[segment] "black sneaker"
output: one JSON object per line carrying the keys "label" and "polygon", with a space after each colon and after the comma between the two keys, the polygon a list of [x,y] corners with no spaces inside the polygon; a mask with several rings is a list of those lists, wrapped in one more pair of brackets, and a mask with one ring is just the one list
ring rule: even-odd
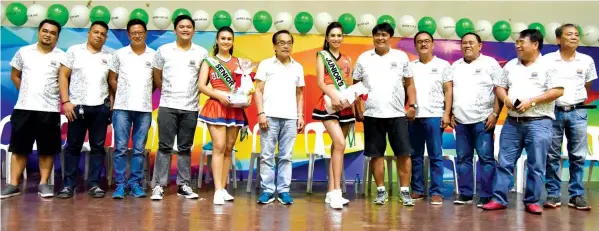
{"label": "black sneaker", "polygon": [[2,190],[0,194],[0,199],[10,198],[11,197],[20,195],[20,191],[17,186],[11,184],[7,184]]}
{"label": "black sneaker", "polygon": [[569,206],[577,209],[586,211],[591,210],[591,208],[587,201],[581,196],[575,196],[569,200]]}
{"label": "black sneaker", "polygon": [[479,198],[479,199],[477,203],[477,206],[478,208],[482,208],[485,204],[489,203],[492,199],[491,197],[483,197]]}
{"label": "black sneaker", "polygon": [[192,188],[187,185],[179,185],[177,195],[181,196],[185,196],[185,198],[190,199],[195,199],[199,197],[198,194],[194,193]]}
{"label": "black sneaker", "polygon": [[543,206],[546,208],[556,208],[561,206],[561,201],[560,197],[558,197],[548,196],[546,200],[546,201]]}
{"label": "black sneaker", "polygon": [[70,187],[63,187],[58,193],[56,197],[62,199],[67,199],[73,197],[74,193],[74,189]]}
{"label": "black sneaker", "polygon": [[473,198],[472,196],[465,196],[460,194],[456,200],[455,199],[454,204],[461,205],[468,204],[472,204]]}
{"label": "black sneaker", "polygon": [[98,186],[94,186],[88,190],[88,194],[94,198],[103,198],[105,196],[105,192]]}

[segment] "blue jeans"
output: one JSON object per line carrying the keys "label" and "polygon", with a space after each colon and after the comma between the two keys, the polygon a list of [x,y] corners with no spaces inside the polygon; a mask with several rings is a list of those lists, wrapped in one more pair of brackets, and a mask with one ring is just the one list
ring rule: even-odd
{"label": "blue jeans", "polygon": [[586,109],[577,109],[567,112],[559,111],[556,109],[555,114],[556,118],[553,122],[553,134],[551,144],[547,158],[546,169],[546,188],[549,196],[560,197],[561,180],[558,174],[560,165],[563,136],[565,135],[567,139],[567,145],[570,176],[568,190],[571,197],[580,196],[584,195],[583,177],[584,171],[584,165],[588,149],[587,136],[587,113]]}
{"label": "blue jeans", "polygon": [[499,165],[497,169],[494,185],[494,200],[499,203],[504,205],[508,204],[507,198],[508,188],[511,180],[515,165],[521,154],[523,149],[527,151],[526,172],[526,187],[523,201],[525,205],[538,203],[540,199],[542,189],[544,185],[543,178],[545,174],[547,152],[550,146],[552,130],[552,120],[548,118],[524,122],[516,122],[515,120],[508,118],[503,126],[500,137]]}
{"label": "blue jeans", "polygon": [[411,185],[412,191],[418,194],[424,194],[424,179],[429,177],[423,175],[423,164],[425,144],[430,162],[431,176],[431,180],[430,195],[442,195],[443,173],[442,135],[444,130],[440,127],[441,123],[441,117],[435,117],[433,118],[418,118],[414,121],[409,123],[409,132],[411,135],[411,140],[412,151],[411,153],[412,169]]}
{"label": "blue jeans", "polygon": [[[132,187],[135,185],[141,185],[141,180],[143,177],[143,166],[145,150],[148,134],[148,130],[151,124],[151,112],[141,112],[121,110],[114,110],[113,115],[113,130],[115,138],[115,143],[114,162],[116,175],[115,179],[117,186],[127,186]],[[128,182],[126,182],[125,177],[127,162],[127,154],[130,132],[134,135],[132,136],[133,145],[130,167],[130,176]],[[134,130],[130,130],[132,126]]]}
{"label": "blue jeans", "polygon": [[[286,119],[267,117],[268,127],[266,130],[261,130],[260,144],[261,146],[261,156],[260,169],[261,185],[263,192],[272,193],[276,191],[280,193],[289,192],[289,188],[292,176],[292,153],[296,138],[297,132],[297,120],[293,119]],[[274,169],[275,161],[274,157],[275,153],[275,147],[278,141],[279,162],[277,167],[276,188],[275,187],[275,174]]]}
{"label": "blue jeans", "polygon": [[458,175],[458,185],[460,195],[471,197],[474,193],[474,184],[473,167],[473,163],[474,151],[476,150],[479,158],[479,162],[481,167],[480,172],[481,183],[478,191],[480,197],[492,197],[493,177],[495,172],[496,164],[494,157],[494,129],[487,131],[485,127],[486,121],[471,124],[464,124],[456,123],[455,133],[456,131],[456,151],[458,159],[457,167]]}

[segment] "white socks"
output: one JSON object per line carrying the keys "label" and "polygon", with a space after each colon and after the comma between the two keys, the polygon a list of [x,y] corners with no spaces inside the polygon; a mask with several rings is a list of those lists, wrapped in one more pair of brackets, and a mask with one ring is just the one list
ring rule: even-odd
{"label": "white socks", "polygon": [[409,187],[400,187],[400,191],[403,192],[409,192]]}
{"label": "white socks", "polygon": [[378,188],[377,186],[377,191],[386,191],[385,188],[385,186],[379,186]]}

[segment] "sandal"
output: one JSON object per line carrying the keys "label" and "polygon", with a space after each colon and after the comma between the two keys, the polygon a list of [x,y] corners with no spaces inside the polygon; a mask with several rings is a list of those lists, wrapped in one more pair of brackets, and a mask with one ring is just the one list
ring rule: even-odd
{"label": "sandal", "polygon": [[94,186],[88,190],[88,194],[94,198],[103,198],[105,196],[105,192],[99,187],[98,186]]}
{"label": "sandal", "polygon": [[73,188],[69,187],[63,187],[58,193],[56,197],[59,198],[63,199],[67,199],[73,197],[74,193],[74,192]]}

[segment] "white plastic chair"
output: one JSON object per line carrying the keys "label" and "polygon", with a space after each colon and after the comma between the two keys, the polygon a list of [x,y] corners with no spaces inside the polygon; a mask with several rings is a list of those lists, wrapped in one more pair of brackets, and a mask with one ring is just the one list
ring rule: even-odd
{"label": "white plastic chair", "polygon": [[256,123],[253,128],[251,133],[252,139],[252,149],[250,159],[249,161],[248,176],[246,191],[249,194],[252,190],[253,179],[254,169],[254,165],[256,162],[256,173],[257,171],[256,182],[257,182],[256,187],[259,187],[260,183],[260,166],[261,156],[260,158],[261,153],[257,151],[257,138],[260,128],[258,123]]}
{"label": "white plastic chair", "polygon": [[[305,151],[309,159],[308,173],[307,186],[307,192],[310,193],[312,192],[312,188],[314,172],[314,167],[316,158],[323,158],[325,161],[327,179],[330,179],[329,172],[329,168],[331,168],[330,160],[331,156],[330,154],[327,154],[324,142],[324,138],[323,134],[326,130],[322,122],[313,122],[306,125],[304,129],[304,143]],[[311,153],[308,148],[308,143],[309,137],[308,135],[309,131],[314,131],[315,135],[314,148]],[[346,192],[346,181],[345,177],[344,168],[342,168],[341,180],[341,184],[342,192]]]}
{"label": "white plastic chair", "polygon": [[589,188],[589,184],[592,176],[592,171],[595,163],[599,162],[599,127],[594,126],[590,126],[588,127],[587,128],[587,132],[590,136],[592,149],[590,145],[589,147],[588,153],[585,159],[590,161],[590,164],[589,171],[586,185],[588,189]]}
{"label": "white plastic chair", "polygon": [[[6,155],[5,159],[2,163],[2,175],[3,177],[7,177],[7,170],[8,152],[9,144],[4,144],[0,143],[0,151],[4,151],[4,152]],[[10,115],[9,115],[5,117],[0,121],[0,129],[0,137],[2,137],[2,134],[6,126],[10,121]]]}
{"label": "white plastic chair", "polygon": [[[207,143],[207,136],[209,132],[207,126],[207,124],[202,122],[198,120],[197,122],[197,126],[201,126],[203,131],[202,134],[202,152],[200,156],[199,168],[197,186],[199,189],[202,185],[201,181],[203,177],[204,159],[206,157],[208,161],[207,166],[207,174],[211,173],[211,168],[212,150],[204,150],[203,148]],[[233,150],[231,154],[231,165],[230,167],[232,172],[229,177],[232,177],[232,184],[234,189],[236,189],[238,180],[237,175],[236,161],[235,154],[235,150]],[[228,179],[231,181],[231,178]],[[208,182],[208,179],[205,180]]]}
{"label": "white plastic chair", "polygon": [[[364,182],[360,187],[360,194],[364,196],[366,186],[368,193],[370,193],[373,179],[372,180],[373,176],[371,169],[370,171],[370,162],[371,158],[366,156],[364,156],[363,169],[362,182]],[[391,194],[392,190],[392,163],[396,160],[396,156],[390,156],[385,152],[383,157],[385,160],[386,164],[387,178],[388,176],[387,186],[389,194]]]}
{"label": "white plastic chair", "polygon": [[[457,176],[457,168],[456,164],[455,159],[456,156],[449,154],[445,152],[442,152],[443,157],[442,155],[443,160],[447,160],[451,162],[452,164],[453,169],[454,191],[456,195],[459,194]],[[424,194],[427,195],[428,193],[428,177],[430,173],[430,158],[429,160],[426,144],[424,147],[424,165],[423,163],[424,169],[424,178],[423,176],[424,182]]]}

